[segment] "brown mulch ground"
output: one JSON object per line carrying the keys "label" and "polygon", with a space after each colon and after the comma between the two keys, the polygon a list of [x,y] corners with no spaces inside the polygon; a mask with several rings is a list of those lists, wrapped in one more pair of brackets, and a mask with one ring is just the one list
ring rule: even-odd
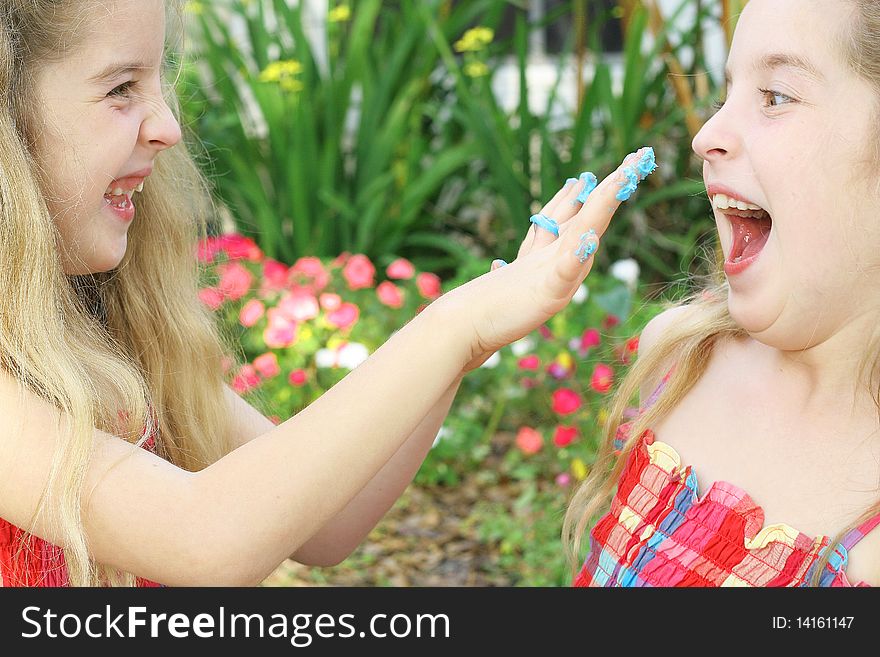
{"label": "brown mulch ground", "polygon": [[424,489],[412,484],[355,552],[343,564],[328,568],[309,567],[288,560],[263,582],[265,586],[510,586],[512,581],[497,568],[497,556],[489,545],[479,541],[472,513],[476,502],[510,502],[518,493],[518,485],[492,486],[480,485],[475,475],[469,475],[455,486]]}

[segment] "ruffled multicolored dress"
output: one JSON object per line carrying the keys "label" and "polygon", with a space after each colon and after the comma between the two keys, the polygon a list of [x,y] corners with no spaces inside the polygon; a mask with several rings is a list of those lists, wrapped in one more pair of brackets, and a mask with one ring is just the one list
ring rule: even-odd
{"label": "ruffled multicolored dress", "polygon": [[[24,549],[21,544],[24,532],[19,528],[0,517],[0,587],[64,587],[69,585],[68,573],[62,549],[36,536],[24,537]],[[156,449],[156,437],[155,432],[142,444],[143,448],[155,453]],[[162,585],[143,578],[137,578],[136,583],[137,587],[157,587]]]}
{"label": "ruffled multicolored dress", "polygon": [[[573,584],[578,587],[647,587],[726,586],[803,587],[809,584],[819,561],[830,548],[830,537],[824,535],[813,538],[782,522],[764,527],[764,512],[743,489],[724,481],[716,481],[701,495],[692,465],[683,466],[677,452],[669,445],[655,439],[653,432],[646,428],[630,453],[609,511],[592,529],[590,535],[590,552]],[[880,524],[879,514],[851,531],[835,546],[819,582],[822,587],[868,587],[866,582],[850,583],[845,572],[849,551],[866,535]],[[621,424],[617,434],[616,447],[621,450],[631,426],[630,422]],[[657,398],[671,375],[669,371],[643,408],[649,407]]]}

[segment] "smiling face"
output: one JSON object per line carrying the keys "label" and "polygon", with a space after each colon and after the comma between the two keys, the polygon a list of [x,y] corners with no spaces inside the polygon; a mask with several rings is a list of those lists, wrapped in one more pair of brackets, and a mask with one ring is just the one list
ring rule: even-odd
{"label": "smiling face", "polygon": [[[107,271],[117,266],[126,252],[128,228],[132,220],[130,211],[115,209],[104,195],[111,188],[133,189],[139,180],[121,180],[136,173],[142,177],[153,165],[158,153],[176,144],[181,138],[180,129],[164,99],[160,86],[165,34],[165,9],[163,0],[117,0],[102,3],[81,25],[93,26],[76,50],[62,61],[41,66],[37,72],[36,93],[41,102],[40,115],[43,125],[35,136],[35,157],[49,183],[47,205],[62,238],[62,264],[67,275]],[[112,204],[126,206],[123,198],[115,197]],[[124,67],[135,63],[141,68],[125,71]],[[123,70],[109,71],[118,64]]]}
{"label": "smiling face", "polygon": [[[836,38],[850,30],[854,6],[847,0],[751,0],[739,19],[728,60],[727,100],[694,139],[693,149],[704,160],[703,173],[707,189],[718,184],[766,210],[772,218],[772,230],[758,258],[742,272],[729,274],[729,310],[734,320],[757,339],[782,349],[801,349],[821,342],[855,316],[878,307],[876,291],[880,282],[880,204],[872,155],[878,97],[872,87],[851,69]],[[716,208],[715,217],[726,259],[734,247],[735,222]]]}

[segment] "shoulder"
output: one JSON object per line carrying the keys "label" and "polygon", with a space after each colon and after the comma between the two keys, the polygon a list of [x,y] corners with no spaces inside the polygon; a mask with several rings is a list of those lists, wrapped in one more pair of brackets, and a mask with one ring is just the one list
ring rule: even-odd
{"label": "shoulder", "polygon": [[[693,309],[689,304],[682,304],[665,309],[649,320],[639,335],[638,357],[643,358],[651,351],[659,339],[675,322],[680,320]],[[643,404],[657,387],[663,377],[673,365],[672,358],[662,363],[660,367],[643,380],[640,389],[640,403]]]}

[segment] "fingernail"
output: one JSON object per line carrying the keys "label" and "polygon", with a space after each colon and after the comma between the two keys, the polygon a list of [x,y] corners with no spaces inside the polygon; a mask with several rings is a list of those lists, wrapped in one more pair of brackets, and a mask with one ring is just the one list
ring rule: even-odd
{"label": "fingernail", "polygon": [[567,187],[579,181],[577,178],[567,178],[564,186]]}
{"label": "fingernail", "polygon": [[588,197],[598,184],[597,177],[591,172],[585,172],[580,175],[580,180],[584,181],[585,185],[584,188],[577,197],[576,200],[581,203],[585,203]]}
{"label": "fingernail", "polygon": [[585,263],[596,251],[598,246],[598,242],[592,239],[596,237],[596,233],[594,229],[590,229],[588,232],[584,233],[580,236],[580,243],[575,251],[575,255],[579,260],[581,264]]}
{"label": "fingernail", "polygon": [[[619,181],[621,188],[616,196],[617,200],[622,202],[628,200],[638,187],[638,184],[657,168],[654,151],[652,147],[646,147],[641,157],[636,163],[628,165],[621,172]],[[628,158],[636,153],[626,156]]]}
{"label": "fingernail", "polygon": [[508,263],[502,259],[496,259],[492,261],[491,269],[494,270],[503,266],[507,265]]}

